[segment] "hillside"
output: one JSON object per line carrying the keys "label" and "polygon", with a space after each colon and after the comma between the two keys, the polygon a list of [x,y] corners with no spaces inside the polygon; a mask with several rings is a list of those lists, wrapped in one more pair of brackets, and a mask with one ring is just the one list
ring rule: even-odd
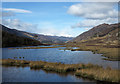
{"label": "hillside", "polygon": [[73,39],[73,37],[69,37],[57,36],[52,36],[39,34],[31,33],[23,31],[21,31],[14,29],[8,28],[3,25],[0,26],[2,26],[2,30],[7,32],[11,34],[15,34],[15,35],[29,38],[40,41],[41,43],[50,44],[63,43],[64,43]]}
{"label": "hillside", "polygon": [[78,36],[72,40],[67,43],[72,43],[80,45],[78,44],[83,43],[89,45],[109,45],[107,44],[112,45],[119,45],[118,42],[119,38],[119,34],[120,32],[118,32],[120,27],[120,25],[119,27],[120,23],[118,24],[109,24],[111,25],[107,24],[102,24],[94,27],[86,32],[83,33]]}
{"label": "hillside", "polygon": [[15,29],[11,29],[5,26],[0,24],[0,30],[5,31],[3,32],[7,32],[11,34],[15,34],[17,36],[27,37],[30,38],[23,33],[27,33],[28,32],[19,31]]}
{"label": "hillside", "polygon": [[33,38],[41,42],[42,43],[55,44],[64,43],[73,39],[72,37],[67,37],[59,36],[55,36],[43,35],[37,34],[33,34],[31,35],[35,37]]}
{"label": "hillside", "polygon": [[64,43],[73,39],[73,37],[69,37],[57,36],[43,35],[41,34],[29,33],[28,34],[27,32],[23,34],[29,37],[37,40],[41,42],[42,43],[49,44],[53,44]]}
{"label": "hillside", "polygon": [[[36,45],[44,45],[38,41],[27,37],[24,37],[24,35],[21,34],[21,36],[19,36],[15,34],[19,34],[20,35],[20,33],[17,30],[15,30],[16,32],[15,32],[8,28],[4,26],[2,26],[2,25],[0,26],[0,32],[2,32],[2,47],[16,47],[16,46],[36,46]],[[18,32],[18,33],[17,33]]]}
{"label": "hillside", "polygon": [[10,47],[23,46],[32,46],[43,45],[43,44],[36,40],[31,39],[29,38],[16,36],[15,34],[11,34],[7,32],[2,31],[2,47]]}

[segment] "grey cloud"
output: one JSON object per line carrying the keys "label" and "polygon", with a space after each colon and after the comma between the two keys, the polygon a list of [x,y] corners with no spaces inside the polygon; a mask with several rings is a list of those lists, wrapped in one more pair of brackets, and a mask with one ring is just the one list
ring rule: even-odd
{"label": "grey cloud", "polygon": [[24,22],[17,19],[2,19],[2,24],[8,27],[13,29],[17,29],[22,31],[35,32],[36,33],[38,31],[37,24],[33,24]]}
{"label": "grey cloud", "polygon": [[110,23],[108,24],[117,23],[118,21],[118,13],[119,11],[114,8],[113,8],[115,4],[117,6],[118,4],[114,2],[104,2],[100,3],[99,1],[99,3],[95,2],[97,3],[93,2],[88,2],[90,3],[83,3],[75,4],[69,7],[68,11],[66,12],[69,14],[80,17],[84,18],[83,20],[71,26],[71,28],[88,28],[92,27],[91,28],[97,25],[104,23]]}
{"label": "grey cloud", "polygon": [[2,11],[2,13],[0,13],[1,15],[0,16],[5,17],[9,17],[17,15],[16,14],[12,12],[8,11],[9,12]]}
{"label": "grey cloud", "polygon": [[116,18],[108,18],[104,20],[101,20],[97,19],[99,20],[87,19],[80,21],[82,22],[76,23],[76,24],[71,26],[71,28],[90,28],[91,26],[91,28],[100,24],[106,23],[110,24],[119,22],[118,21],[118,19]]}
{"label": "grey cloud", "polygon": [[[53,35],[62,36],[71,37],[71,35],[72,37],[71,32],[73,32],[71,28],[67,27],[63,28],[65,29],[58,30],[57,29],[56,30],[57,26],[53,26],[55,25],[47,22],[44,22],[40,24],[42,26],[38,28],[38,25],[37,24],[33,24],[21,21],[17,19],[3,19],[2,21],[3,23],[2,24],[10,28],[19,30],[24,31],[30,32],[33,33],[37,33],[47,35]],[[50,31],[45,31],[48,30]]]}
{"label": "grey cloud", "polygon": [[92,3],[88,2],[90,3],[83,3],[77,4],[70,6],[67,12],[67,13],[75,16],[82,17],[88,19],[105,19],[110,17],[113,18],[117,18],[118,16],[118,11],[114,9],[113,10],[113,5],[117,3],[108,3],[110,2],[106,3],[105,2],[103,3]]}
{"label": "grey cloud", "polygon": [[32,11],[22,9],[10,8],[2,8],[3,11],[9,11],[17,13],[32,13]]}

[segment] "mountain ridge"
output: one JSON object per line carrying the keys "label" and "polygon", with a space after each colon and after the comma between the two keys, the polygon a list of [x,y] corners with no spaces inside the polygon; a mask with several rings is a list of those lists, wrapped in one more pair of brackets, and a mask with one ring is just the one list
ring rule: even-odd
{"label": "mountain ridge", "polygon": [[[19,36],[15,34],[16,32],[11,31],[13,30],[8,30],[10,29],[4,26],[0,25],[0,31],[2,34],[2,46],[0,47],[14,47],[27,46],[32,46],[45,45],[43,44],[38,41],[34,39],[28,38],[23,36]],[[16,31],[16,30],[15,29],[15,31]],[[9,32],[8,33],[8,31],[9,31]],[[10,33],[11,32],[13,33]]]}
{"label": "mountain ridge", "polygon": [[1,27],[2,25],[2,29],[0,30],[6,31],[12,34],[16,34],[17,36],[21,36],[29,38],[40,41],[41,43],[50,44],[64,43],[72,39],[73,39],[73,37],[69,37],[59,36],[52,36],[39,34],[26,32],[27,31],[21,31],[14,29],[8,28],[5,26],[0,24]]}
{"label": "mountain ridge", "polygon": [[110,43],[111,44],[118,45],[118,40],[120,40],[119,36],[120,32],[119,33],[120,23],[111,24],[107,24],[103,23],[105,24],[101,24],[97,26],[96,26],[89,30],[81,34],[72,40],[67,43],[77,43],[75,44],[85,43],[89,45],[90,44],[97,44],[95,45],[99,44],[102,45],[102,44],[106,45],[104,44],[109,44]]}

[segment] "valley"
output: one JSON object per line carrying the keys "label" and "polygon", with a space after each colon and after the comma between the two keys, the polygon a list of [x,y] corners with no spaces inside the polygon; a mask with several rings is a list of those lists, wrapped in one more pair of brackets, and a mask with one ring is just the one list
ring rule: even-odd
{"label": "valley", "polygon": [[[72,38],[63,37],[65,40],[62,39],[62,42],[60,41],[56,43],[55,41],[49,43],[41,41],[37,38],[40,38],[36,33],[35,37],[31,32],[26,34],[22,32],[17,30],[14,31],[14,30],[9,29],[4,26],[3,27],[2,33],[3,37],[3,46],[2,50],[3,54],[2,55],[3,57],[1,61],[1,65],[3,65],[3,69],[4,68],[8,67],[8,69],[12,67],[24,67],[22,68],[28,67],[30,67],[26,69],[29,73],[32,70],[44,70],[48,72],[48,73],[52,72],[56,74],[70,74],[72,71],[72,74],[76,76],[73,78],[77,81],[76,77],[77,78],[79,78],[78,81],[82,81],[84,82],[86,80],[90,82],[94,81],[95,82],[101,81],[104,82],[114,82],[118,83],[119,81],[119,77],[117,74],[119,73],[118,62],[120,60],[119,53],[118,55],[120,45],[119,44],[119,35],[118,28],[119,28],[118,24],[113,24],[108,26],[107,24],[103,24],[98,26],[97,26],[86,32],[71,40],[70,39]],[[4,78],[3,77],[4,82],[8,78],[7,76],[11,74],[6,74]],[[60,37],[56,37],[60,40],[62,38]],[[108,28],[107,30],[103,29],[107,27]],[[94,34],[89,32],[94,31]],[[50,37],[49,41],[52,40],[50,35]],[[41,37],[41,40],[42,39],[47,37]],[[10,79],[9,81],[15,81],[11,79]],[[16,31],[20,33],[15,33],[15,32]],[[98,30],[100,31],[98,33],[97,29]],[[70,81],[70,78],[67,80]],[[81,78],[85,78],[85,80],[83,79]],[[57,40],[54,38],[53,38],[53,39]],[[109,74],[112,73],[112,75]],[[22,77],[23,76],[19,77],[22,78]],[[16,81],[18,80],[17,78]]]}

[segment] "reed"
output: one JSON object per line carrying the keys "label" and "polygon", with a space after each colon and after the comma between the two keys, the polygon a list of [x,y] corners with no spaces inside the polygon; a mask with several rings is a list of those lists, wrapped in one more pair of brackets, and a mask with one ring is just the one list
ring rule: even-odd
{"label": "reed", "polygon": [[101,68],[97,68],[93,67],[95,68],[90,68],[78,70],[76,71],[75,75],[78,76],[87,78],[101,81],[115,82],[120,82],[120,76],[119,78],[120,72],[120,70],[114,70],[110,68],[105,68],[107,69]]}
{"label": "reed", "polygon": [[118,77],[119,73],[120,70],[116,70],[112,69],[109,67],[105,69],[101,66],[97,65],[94,65],[90,63],[86,64],[70,64],[54,63],[50,62],[38,61],[30,61],[22,60],[6,59],[2,59],[4,60],[0,60],[0,62],[2,65],[9,66],[20,66],[18,67],[23,66],[21,67],[25,66],[29,66],[32,69],[36,69],[34,70],[39,69],[37,70],[42,69],[46,71],[51,71],[59,73],[66,73],[71,72],[75,73],[76,76],[86,77],[87,78],[97,80],[111,82],[120,82],[120,77]]}
{"label": "reed", "polygon": [[[73,51],[92,51],[94,55],[95,53],[100,54],[104,54],[101,56],[107,57],[107,58],[103,60],[116,61],[120,61],[120,57],[118,53],[120,52],[120,49],[118,48],[111,48],[100,46],[90,46],[82,45],[84,46],[79,45],[81,46],[76,46],[77,47],[79,48],[77,49],[73,49],[72,47],[68,49],[70,50]],[[69,48],[65,48],[65,50],[67,49]],[[68,45],[67,47],[69,47]],[[74,46],[74,47],[75,47],[75,46]]]}
{"label": "reed", "polygon": [[2,65],[18,66],[20,66],[26,65],[30,66],[31,69],[43,69],[49,71],[53,71],[62,73],[63,72],[75,71],[79,69],[91,68],[90,67],[92,68],[93,67],[101,67],[103,66],[94,65],[89,63],[87,64],[69,64],[55,63],[50,62],[38,61],[31,61],[21,60],[7,59],[3,59],[2,61]]}

